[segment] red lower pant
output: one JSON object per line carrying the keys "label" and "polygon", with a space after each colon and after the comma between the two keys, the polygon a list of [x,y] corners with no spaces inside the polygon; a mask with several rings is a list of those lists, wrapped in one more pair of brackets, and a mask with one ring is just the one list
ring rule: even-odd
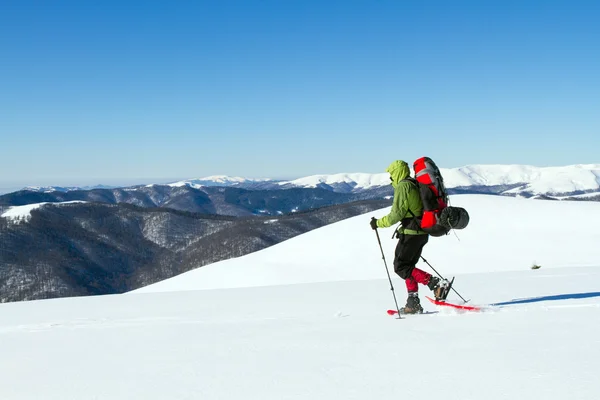
{"label": "red lower pant", "polygon": [[415,267],[412,271],[411,275],[405,280],[408,293],[409,292],[417,292],[419,283],[424,285],[428,284],[431,277],[431,274],[430,274]]}

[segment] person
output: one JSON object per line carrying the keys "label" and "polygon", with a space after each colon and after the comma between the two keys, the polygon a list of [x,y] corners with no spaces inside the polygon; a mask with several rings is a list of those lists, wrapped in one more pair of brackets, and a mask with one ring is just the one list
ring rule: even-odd
{"label": "person", "polygon": [[389,214],[379,219],[372,217],[370,224],[372,229],[391,227],[397,223],[402,222],[395,235],[399,240],[395,250],[394,265],[394,271],[401,279],[405,280],[408,296],[406,305],[401,311],[408,314],[414,314],[423,312],[418,295],[418,284],[426,285],[433,293],[437,300],[444,299],[447,282],[415,267],[430,236],[419,228],[419,224],[415,220],[423,214],[423,205],[416,181],[410,177],[410,170],[408,164],[401,160],[396,160],[390,164],[386,170],[390,175],[391,184],[394,188],[394,195],[392,207]]}

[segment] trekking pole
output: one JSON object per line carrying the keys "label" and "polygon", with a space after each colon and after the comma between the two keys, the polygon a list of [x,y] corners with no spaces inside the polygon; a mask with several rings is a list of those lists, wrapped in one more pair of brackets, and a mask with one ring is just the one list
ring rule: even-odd
{"label": "trekking pole", "polygon": [[[426,259],[422,256],[421,257],[421,258],[438,276],[444,280],[446,280]],[[452,287],[451,289],[462,299],[464,303],[465,303],[469,302],[466,300]]]}
{"label": "trekking pole", "polygon": [[398,318],[396,319],[402,319],[399,307],[397,301],[394,289],[385,258],[384,252],[382,246],[377,228],[375,231],[379,245],[382,255],[382,257],[386,271],[390,285],[397,311],[398,311]]}

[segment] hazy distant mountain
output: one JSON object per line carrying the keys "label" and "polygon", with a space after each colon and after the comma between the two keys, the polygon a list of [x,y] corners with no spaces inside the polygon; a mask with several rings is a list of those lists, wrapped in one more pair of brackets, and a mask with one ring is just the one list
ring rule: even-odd
{"label": "hazy distant mountain", "polygon": [[218,186],[222,186],[226,187],[235,186],[245,188],[255,185],[265,183],[274,183],[279,181],[268,179],[251,179],[238,177],[218,176],[205,177],[205,178],[185,180],[169,184],[167,185],[172,187],[189,186],[195,188]]}
{"label": "hazy distant mountain", "polygon": [[[449,169],[441,168],[446,187],[463,192],[471,188],[477,192],[510,195],[566,197],[589,193],[600,194],[600,164],[588,164],[559,167],[539,167],[519,165],[475,165]],[[188,185],[199,188],[206,186],[234,186],[239,188],[269,190],[297,188],[319,188],[339,193],[356,193],[389,186],[389,175],[385,173],[374,174],[360,173],[345,174],[315,175],[288,181],[263,179],[257,180],[240,178],[214,177],[178,182],[170,185],[177,186]]]}
{"label": "hazy distant mountain", "polygon": [[[356,173],[352,174],[317,175],[289,181],[218,176],[176,182],[166,185],[144,185],[122,188],[52,190],[32,189],[19,191],[0,196],[0,208],[5,210],[12,206],[49,202],[79,201],[132,204],[143,207],[164,207],[185,211],[236,216],[259,215],[278,215],[332,205],[362,200],[387,198],[393,194],[387,173],[373,174]],[[567,200],[596,201],[600,198],[600,164],[545,168],[514,165],[479,165],[450,169],[441,169],[449,193],[473,193]]]}
{"label": "hazy distant mountain", "polygon": [[81,190],[106,189],[111,189],[119,186],[99,185],[95,185],[93,186],[72,187],[54,186],[29,186],[24,188],[23,190],[33,191],[47,193],[58,192],[65,192]]}
{"label": "hazy distant mountain", "polygon": [[131,188],[82,190],[63,192],[41,192],[24,190],[0,196],[0,211],[6,211],[13,207],[47,202],[54,203],[72,201],[99,202],[113,204],[124,203],[144,207],[162,207],[178,210],[198,213],[237,216],[262,215],[280,215],[313,209],[326,206],[370,199],[381,199],[392,194],[392,186],[383,187],[369,192],[355,193],[340,193],[325,189],[292,188],[287,190],[249,190],[236,187],[204,187],[151,185]]}

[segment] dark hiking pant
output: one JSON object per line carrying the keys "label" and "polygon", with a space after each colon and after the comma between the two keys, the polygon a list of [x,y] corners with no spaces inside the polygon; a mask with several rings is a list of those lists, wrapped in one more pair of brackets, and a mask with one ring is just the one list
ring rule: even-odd
{"label": "dark hiking pant", "polygon": [[418,292],[418,283],[426,285],[431,277],[431,275],[415,267],[421,256],[423,248],[428,241],[430,235],[410,235],[400,234],[398,243],[395,250],[394,267],[395,273],[405,280],[408,292]]}

